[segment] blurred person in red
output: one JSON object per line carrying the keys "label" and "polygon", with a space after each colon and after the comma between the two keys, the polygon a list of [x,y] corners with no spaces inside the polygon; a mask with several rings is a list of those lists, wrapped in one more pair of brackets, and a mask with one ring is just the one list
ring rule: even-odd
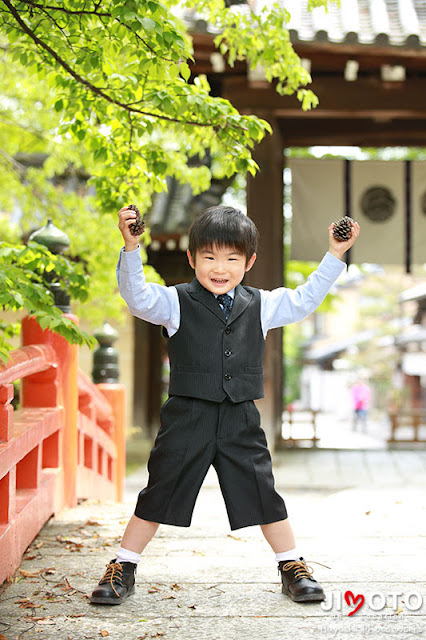
{"label": "blurred person in red", "polygon": [[360,421],[361,423],[363,432],[366,433],[367,423],[367,419],[371,393],[370,389],[367,383],[360,378],[351,388],[351,395],[353,407],[353,422],[352,427],[355,432]]}

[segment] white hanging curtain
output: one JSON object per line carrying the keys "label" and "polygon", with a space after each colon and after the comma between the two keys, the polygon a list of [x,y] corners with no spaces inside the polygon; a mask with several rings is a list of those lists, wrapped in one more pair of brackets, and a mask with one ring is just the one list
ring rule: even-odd
{"label": "white hanging curtain", "polygon": [[412,251],[412,264],[422,264],[426,263],[426,162],[422,161],[412,161],[412,231],[411,235]]}
{"label": "white hanging curtain", "polygon": [[287,163],[292,173],[292,197],[291,258],[295,260],[305,260],[320,261],[328,249],[328,227],[331,222],[339,218],[344,210],[344,161],[340,159],[326,159],[322,160],[306,158],[290,158]]}
{"label": "white hanging curtain", "polygon": [[[361,225],[361,234],[351,252],[351,262],[406,265],[407,233],[406,179],[406,163],[402,161],[351,161],[349,174],[350,214]],[[328,247],[327,230],[329,224],[345,214],[345,159],[328,159],[294,158],[287,161],[292,173],[292,234],[291,259],[320,261]],[[426,232],[426,162],[416,161],[411,164],[410,219],[411,263],[417,264],[426,262],[425,250]]]}
{"label": "white hanging curtain", "polygon": [[360,223],[362,233],[351,251],[351,261],[356,263],[405,264],[405,163],[401,161],[356,161],[351,163],[351,209],[352,217]]}

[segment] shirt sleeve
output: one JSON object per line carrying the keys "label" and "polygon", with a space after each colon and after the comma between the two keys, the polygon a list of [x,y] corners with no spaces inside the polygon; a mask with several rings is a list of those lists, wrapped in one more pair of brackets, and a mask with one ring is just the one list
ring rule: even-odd
{"label": "shirt sleeve", "polygon": [[346,267],[344,262],[327,252],[317,269],[310,275],[306,283],[294,289],[282,287],[270,291],[260,290],[261,296],[261,320],[262,328],[265,338],[268,330],[302,320],[315,310],[323,301],[333,284]]}
{"label": "shirt sleeve", "polygon": [[116,271],[119,290],[131,313],[135,316],[156,325],[163,325],[167,330],[169,337],[176,333],[180,324],[180,305],[177,290],[174,286],[169,287],[153,283],[147,283],[141,260],[140,246],[136,250],[128,252],[121,249]]}

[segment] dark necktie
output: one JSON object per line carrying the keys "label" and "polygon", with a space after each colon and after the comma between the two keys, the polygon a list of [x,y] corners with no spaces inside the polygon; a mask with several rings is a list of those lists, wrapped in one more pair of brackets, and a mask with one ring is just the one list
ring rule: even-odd
{"label": "dark necktie", "polygon": [[217,300],[218,302],[222,307],[223,312],[225,316],[226,321],[227,321],[230,315],[233,303],[233,301],[232,297],[227,294],[221,294],[217,296]]}

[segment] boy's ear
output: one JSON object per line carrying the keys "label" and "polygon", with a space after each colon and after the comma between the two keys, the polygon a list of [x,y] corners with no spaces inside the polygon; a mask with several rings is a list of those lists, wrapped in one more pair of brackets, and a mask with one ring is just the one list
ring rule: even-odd
{"label": "boy's ear", "polygon": [[187,252],[187,257],[190,265],[195,271],[195,261],[194,261],[190,252],[188,248]]}
{"label": "boy's ear", "polygon": [[245,270],[247,272],[251,269],[256,260],[256,258],[257,256],[255,252],[247,263]]}

